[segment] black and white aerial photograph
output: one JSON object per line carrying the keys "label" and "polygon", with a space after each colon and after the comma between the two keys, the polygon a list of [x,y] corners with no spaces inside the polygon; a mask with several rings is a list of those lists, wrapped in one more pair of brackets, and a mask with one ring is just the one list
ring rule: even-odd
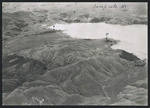
{"label": "black and white aerial photograph", "polygon": [[37,105],[40,106],[71,105],[76,106],[80,105],[85,106],[89,105],[96,106],[148,106],[148,2],[2,2],[2,106],[12,105],[27,106]]}

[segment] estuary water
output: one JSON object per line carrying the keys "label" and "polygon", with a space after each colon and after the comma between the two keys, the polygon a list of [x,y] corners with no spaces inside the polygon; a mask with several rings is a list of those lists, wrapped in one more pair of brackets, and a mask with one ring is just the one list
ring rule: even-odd
{"label": "estuary water", "polygon": [[[126,25],[128,26],[117,25],[102,23],[71,23],[69,24],[55,24],[55,29],[60,30],[64,30],[63,32],[68,35],[69,35],[74,38],[89,39],[98,39],[105,38],[107,33],[107,37],[110,38],[112,38],[121,41],[116,45],[112,46],[113,49],[122,49],[127,51],[131,53],[133,53],[139,57],[139,58],[143,59],[147,59],[148,42],[148,38],[147,36],[148,34],[147,27],[148,29],[147,25]],[[53,28],[53,26],[48,27],[51,28]]]}

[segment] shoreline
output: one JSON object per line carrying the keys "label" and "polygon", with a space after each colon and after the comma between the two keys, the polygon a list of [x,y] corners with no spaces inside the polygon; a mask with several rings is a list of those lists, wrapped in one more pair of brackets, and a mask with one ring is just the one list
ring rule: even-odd
{"label": "shoreline", "polygon": [[[129,53],[133,53],[133,55],[134,55],[140,58],[142,61],[144,59],[148,60],[148,58],[147,57],[144,57],[144,54],[143,57],[137,55],[139,55],[131,51],[131,52],[129,50],[125,50],[125,49],[121,48],[121,50],[123,50],[129,52]],[[71,23],[67,23],[66,21],[65,23],[55,23],[54,25],[56,25],[56,24],[64,24],[64,25],[67,24],[68,25],[68,24],[77,24],[78,23],[80,24],[80,23],[83,24],[83,23],[93,24],[91,22],[74,22],[73,23],[71,22]],[[110,25],[117,25],[117,26],[136,26],[136,25],[147,26],[147,24],[128,24],[128,25],[121,25],[121,24],[110,24]],[[71,35],[70,36],[71,38],[75,38],[75,39],[87,39],[87,40],[93,40],[91,38],[76,38],[76,37],[72,37]],[[97,22],[97,23],[104,23],[104,24],[109,24],[109,23],[106,23],[106,22]],[[62,30],[62,33],[64,33],[66,35],[69,36],[68,34],[63,32],[63,30]],[[119,40],[119,42],[117,44],[119,43],[122,42]],[[112,49],[116,49],[116,48],[112,48]],[[47,26],[47,27],[50,27],[50,26]],[[99,39],[102,39],[102,38],[99,38]],[[120,48],[117,48],[117,49],[120,49]],[[51,26],[52,26],[52,25]],[[57,29],[56,30],[57,30]],[[115,39],[114,39],[115,40]],[[118,40],[117,40],[118,41]],[[115,44],[114,45],[115,45]],[[146,54],[145,54],[146,55]]]}
{"label": "shoreline", "polygon": [[[125,51],[131,54],[132,54],[132,55],[137,57],[141,60],[146,60],[146,61],[149,59],[147,58],[142,59],[139,57],[134,53],[130,52],[126,50],[117,48],[118,49],[112,48],[115,44],[116,45],[122,41],[120,40],[116,40],[112,38],[108,38],[108,40],[112,41],[111,44],[108,44],[108,48],[109,47],[114,50],[120,50]],[[62,32],[61,33],[65,35],[69,38],[83,40],[104,40],[105,38],[94,39],[86,38],[76,38],[69,35],[63,32],[65,30],[58,30]],[[147,63],[148,62],[146,62],[146,63]]]}
{"label": "shoreline", "polygon": [[43,22],[44,24],[45,26],[45,24],[50,23],[50,25],[48,24],[47,28],[48,27],[49,27],[53,25],[60,24],[68,24],[66,25],[73,24],[77,24],[75,23],[83,24],[81,23],[91,24],[96,23],[94,24],[98,23],[96,24],[101,23],[113,25],[122,26],[130,26],[139,25],[148,26],[148,24],[139,24],[141,23],[133,24],[124,24],[116,23],[118,24],[112,23],[108,23],[104,21],[105,22],[69,22],[71,23],[63,21],[62,21],[59,23],[54,22],[53,24],[49,21]]}

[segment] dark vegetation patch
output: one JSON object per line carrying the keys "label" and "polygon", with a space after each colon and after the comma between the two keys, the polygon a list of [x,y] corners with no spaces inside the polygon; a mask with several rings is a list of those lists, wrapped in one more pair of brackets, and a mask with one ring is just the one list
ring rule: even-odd
{"label": "dark vegetation patch", "polygon": [[92,18],[90,21],[91,23],[102,22],[108,21],[112,19],[113,18],[105,17],[101,17],[99,18]]}
{"label": "dark vegetation patch", "polygon": [[93,39],[82,39],[84,40],[88,40],[89,41]]}
{"label": "dark vegetation patch", "polygon": [[[30,82],[36,80],[36,78],[38,75],[42,75],[43,74],[47,71],[47,67],[44,65],[46,64],[44,64],[39,61],[32,59],[27,59],[26,57],[26,59],[20,56],[14,55],[10,55],[12,56],[8,56],[5,58],[3,58],[3,69],[2,73],[3,83],[3,92],[10,92],[14,90],[16,88],[20,86],[25,82]],[[10,62],[11,60],[15,60],[11,62]]]}
{"label": "dark vegetation patch", "polygon": [[140,60],[137,56],[132,53],[129,53],[123,50],[122,49],[122,54],[121,52],[120,57],[127,60],[134,61]]}
{"label": "dark vegetation patch", "polygon": [[78,20],[80,19],[75,19],[74,22],[78,22],[77,23],[82,21]]}
{"label": "dark vegetation patch", "polygon": [[50,31],[46,31],[38,33],[38,35],[41,35],[49,33],[54,33],[60,31],[58,30],[48,30]]}
{"label": "dark vegetation patch", "polygon": [[60,13],[60,17],[64,18],[68,16],[68,14],[66,13]]}

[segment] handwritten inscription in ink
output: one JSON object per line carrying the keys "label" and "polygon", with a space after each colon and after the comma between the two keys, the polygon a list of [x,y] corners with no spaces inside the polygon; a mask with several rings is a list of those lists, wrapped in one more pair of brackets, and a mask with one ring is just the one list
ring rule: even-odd
{"label": "handwritten inscription in ink", "polygon": [[94,7],[95,8],[99,8],[103,10],[105,10],[107,8],[112,9],[123,8],[123,9],[127,8],[127,5],[122,5],[118,6],[117,4],[109,5],[99,5],[95,4]]}

